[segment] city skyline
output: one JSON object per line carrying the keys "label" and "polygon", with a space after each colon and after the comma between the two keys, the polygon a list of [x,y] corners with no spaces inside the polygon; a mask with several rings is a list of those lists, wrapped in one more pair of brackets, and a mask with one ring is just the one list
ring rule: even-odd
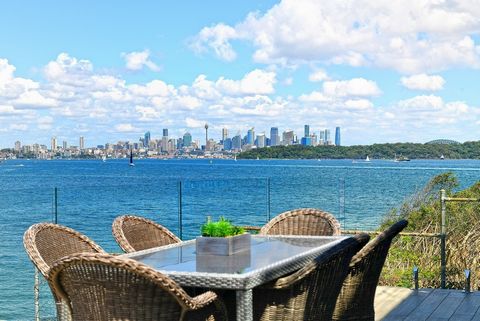
{"label": "city skyline", "polygon": [[[304,125],[305,130],[303,136],[299,136],[295,131],[289,129],[285,129],[280,137],[278,127],[270,127],[270,136],[267,136],[266,131],[256,133],[253,127],[249,129],[245,135],[242,135],[241,131],[233,132],[231,137],[229,128],[222,128],[221,140],[216,140],[208,137],[207,132],[208,124],[205,124],[205,135],[204,142],[199,139],[194,139],[188,130],[182,136],[178,137],[169,136],[167,127],[162,129],[162,136],[158,136],[152,135],[150,131],[145,132],[143,136],[133,140],[127,139],[122,139],[116,142],[106,142],[102,144],[92,145],[85,145],[85,136],[78,137],[78,145],[72,143],[65,140],[59,140],[57,136],[51,136],[49,145],[40,142],[28,143],[20,140],[14,141],[13,150],[16,152],[23,152],[26,146],[28,151],[52,151],[74,149],[80,151],[90,149],[108,149],[114,145],[128,146],[129,150],[133,145],[135,149],[156,150],[171,153],[184,147],[190,147],[194,150],[213,151],[234,151],[238,152],[247,150],[253,147],[258,148],[284,145],[292,145],[296,144],[309,146],[328,145],[333,145],[340,146],[340,127],[335,127],[335,140],[332,141],[330,135],[330,129],[319,129],[310,131],[310,125]],[[12,149],[10,146],[3,149]]]}
{"label": "city skyline", "polygon": [[[425,142],[437,139],[450,139],[462,142],[480,140],[480,92],[476,87],[480,65],[480,12],[475,2],[455,1],[412,0],[388,2],[368,1],[324,2],[312,0],[265,0],[229,3],[218,0],[199,2],[186,1],[118,3],[111,0],[86,4],[48,1],[19,0],[5,3],[0,14],[0,147],[10,147],[17,139],[31,145],[39,140],[48,145],[53,135],[60,141],[74,141],[83,134],[93,146],[123,139],[136,139],[149,131],[155,136],[167,127],[171,136],[181,137],[187,130],[195,137],[205,137],[204,124],[209,123],[208,136],[220,140],[222,128],[246,133],[252,127],[263,130],[268,137],[271,124],[303,134],[305,122],[318,129],[336,125],[342,128],[342,145],[406,142]],[[330,136],[335,140],[334,126]]]}

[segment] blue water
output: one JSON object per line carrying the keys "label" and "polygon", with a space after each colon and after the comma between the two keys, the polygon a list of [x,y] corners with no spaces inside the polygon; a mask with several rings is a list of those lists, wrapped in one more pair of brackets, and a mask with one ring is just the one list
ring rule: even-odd
{"label": "blue water", "polygon": [[[194,237],[207,216],[225,216],[237,224],[262,225],[271,217],[286,210],[301,207],[318,207],[333,213],[345,228],[375,228],[385,213],[402,202],[406,197],[422,187],[431,178],[437,174],[448,171],[455,172],[463,188],[480,180],[480,161],[462,160],[396,162],[375,160],[369,163],[346,160],[238,160],[138,160],[135,167],[129,167],[126,160],[109,160],[105,163],[95,160],[63,160],[53,161],[17,160],[0,163],[0,320],[32,320],[34,315],[33,294],[33,268],[23,249],[22,241],[23,233],[33,223],[54,220],[54,188],[57,187],[57,221],[86,234],[108,251],[120,252],[111,235],[111,223],[117,215],[131,213],[148,217],[166,226],[184,239]],[[53,314],[52,307],[41,306],[42,315]]]}

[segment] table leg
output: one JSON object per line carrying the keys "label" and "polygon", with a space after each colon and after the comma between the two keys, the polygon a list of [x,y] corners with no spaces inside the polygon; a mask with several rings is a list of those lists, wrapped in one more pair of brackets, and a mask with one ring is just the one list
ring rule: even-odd
{"label": "table leg", "polygon": [[247,290],[236,290],[236,307],[237,321],[253,321],[253,292],[251,288]]}

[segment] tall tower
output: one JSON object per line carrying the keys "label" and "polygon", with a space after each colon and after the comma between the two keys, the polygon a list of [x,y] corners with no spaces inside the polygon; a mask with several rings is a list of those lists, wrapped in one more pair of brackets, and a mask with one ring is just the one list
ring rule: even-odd
{"label": "tall tower", "polygon": [[204,125],[205,131],[205,150],[207,150],[208,142],[208,123],[205,123],[205,127]]}
{"label": "tall tower", "polygon": [[253,126],[252,128],[248,130],[247,135],[247,144],[254,145],[255,137],[255,132]]}
{"label": "tall tower", "polygon": [[304,137],[308,137],[310,136],[309,131],[309,125],[304,125]]}
{"label": "tall tower", "polygon": [[149,131],[147,131],[144,136],[144,147],[148,148],[150,143],[151,137],[151,135]]}
{"label": "tall tower", "polygon": [[79,149],[82,150],[83,150],[85,146],[84,145],[84,137],[82,136],[80,136],[79,143]]}
{"label": "tall tower", "polygon": [[275,146],[279,145],[280,141],[279,142],[278,127],[271,127],[270,134],[270,144],[271,146]]}
{"label": "tall tower", "polygon": [[228,137],[228,130],[227,128],[223,128],[222,131],[222,142],[224,142]]}
{"label": "tall tower", "polygon": [[51,140],[51,151],[55,152],[57,149],[57,139],[56,137],[52,137]]}
{"label": "tall tower", "polygon": [[340,127],[336,127],[335,134],[335,144],[336,146],[340,146],[341,144],[341,140]]}

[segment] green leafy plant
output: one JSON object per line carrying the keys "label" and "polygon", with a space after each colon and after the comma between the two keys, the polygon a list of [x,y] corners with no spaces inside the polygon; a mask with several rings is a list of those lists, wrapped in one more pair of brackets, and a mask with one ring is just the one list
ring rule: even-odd
{"label": "green leafy plant", "polygon": [[209,220],[201,227],[201,235],[205,237],[225,237],[238,235],[246,233],[242,227],[235,226],[228,220],[221,216],[217,222],[213,222]]}

